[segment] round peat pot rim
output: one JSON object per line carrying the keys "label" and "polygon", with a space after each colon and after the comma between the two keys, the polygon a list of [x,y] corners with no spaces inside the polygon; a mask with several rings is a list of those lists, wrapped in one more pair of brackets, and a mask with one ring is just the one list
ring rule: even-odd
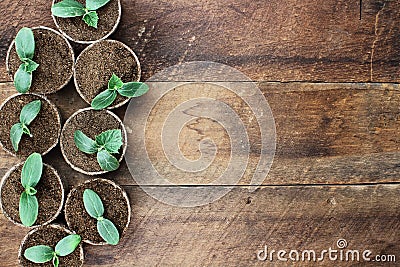
{"label": "round peat pot rim", "polygon": [[[63,127],[61,133],[60,142],[60,146],[63,157],[70,167],[75,170],[81,173],[92,176],[104,174],[110,172],[108,171],[97,171],[90,172],[83,170],[80,168],[71,163],[64,151],[64,147],[63,140],[62,136],[71,119],[78,115],[80,113],[85,112],[90,110],[97,111],[90,107],[86,108],[80,109],[74,113],[68,118]],[[105,109],[103,111],[104,111],[113,116],[119,123],[121,125],[123,137],[123,149],[120,157],[118,160],[119,163],[121,163],[125,155],[127,147],[127,132],[125,126],[120,118],[115,114],[109,110]],[[102,111],[101,109],[99,112]]]}
{"label": "round peat pot rim", "polygon": [[[76,191],[78,188],[83,186],[86,184],[99,181],[99,182],[103,183],[107,183],[118,189],[122,194],[127,204],[128,212],[128,219],[126,224],[123,230],[120,234],[120,238],[122,238],[128,228],[129,225],[131,220],[131,208],[129,198],[126,192],[121,186],[110,180],[102,178],[94,178],[96,179],[91,179],[84,181],[85,182],[79,184],[69,191],[68,196],[67,196],[64,209],[65,219],[69,228],[71,228],[70,226],[70,222],[67,211],[67,207],[72,197],[72,193]],[[94,242],[90,240],[84,239],[82,239],[82,241],[88,244],[98,246],[105,245],[109,245],[105,241],[101,242]]]}
{"label": "round peat pot rim", "polygon": [[[68,35],[68,34],[61,29],[57,21],[57,19],[51,12],[51,17],[52,17],[55,24],[57,28],[60,32],[63,35],[68,39],[76,43],[83,44],[92,44],[98,41],[104,40],[105,39],[115,32],[119,24],[121,19],[122,13],[121,1],[119,0],[117,0],[118,4],[118,16],[117,20],[114,25],[112,29],[105,35],[99,39],[88,41],[77,40]],[[52,3],[53,6],[55,4],[55,0],[53,0]]]}
{"label": "round peat pot rim", "polygon": [[3,177],[0,183],[0,209],[7,219],[13,223],[14,224],[18,226],[30,229],[33,229],[47,225],[48,225],[56,219],[60,214],[63,208],[63,206],[65,198],[65,193],[64,184],[60,176],[55,168],[48,164],[44,163],[43,164],[45,167],[50,169],[55,175],[57,179],[57,180],[61,186],[61,201],[56,213],[48,220],[45,222],[41,224],[35,225],[28,227],[16,221],[10,217],[8,213],[4,210],[3,205],[3,200],[1,196],[2,194],[3,187],[6,181],[13,172],[18,168],[25,163],[25,161],[17,164],[12,167]]}
{"label": "round peat pot rim", "polygon": [[[24,93],[26,94],[21,93],[17,93],[8,97],[0,106],[0,111],[1,111],[6,103],[14,98],[15,98],[22,95],[30,95],[38,97],[42,99],[47,102],[52,109],[56,111],[57,117],[57,122],[59,126],[58,129],[57,137],[55,140],[54,144],[51,145],[45,152],[41,153],[42,157],[48,153],[55,147],[56,147],[59,141],[61,133],[61,116],[59,111],[56,105],[51,102],[45,95],[41,95],[36,93]],[[14,152],[9,150],[5,147],[1,141],[0,142],[0,147],[9,154],[17,158],[17,154]],[[24,157],[20,156],[22,157],[20,158],[26,158]],[[56,127],[56,125],[53,126]]]}
{"label": "round peat pot rim", "polygon": [[[18,254],[18,262],[21,267],[22,265],[21,261],[22,255],[22,250],[23,246],[30,236],[34,233],[40,230],[45,227],[50,227],[55,229],[64,231],[65,232],[70,235],[72,234],[76,234],[76,233],[59,224],[48,224],[50,225],[46,225],[39,227],[36,228],[27,233],[24,238],[23,238],[19,247]],[[81,265],[79,266],[83,266],[84,262],[84,253],[83,249],[82,242],[78,245],[80,252],[80,257]]]}
{"label": "round peat pot rim", "polygon": [[[51,94],[57,92],[65,87],[70,81],[73,76],[74,72],[75,58],[75,54],[73,49],[70,43],[67,38],[66,38],[59,32],[51,28],[44,26],[36,26],[38,27],[33,27],[30,29],[35,30],[40,29],[47,30],[58,35],[59,36],[65,41],[68,46],[70,53],[71,51],[72,59],[72,67],[70,71],[70,74],[63,84],[57,89],[51,92],[47,93],[41,93],[39,94],[46,95]],[[6,60],[6,70],[9,77],[14,81],[14,77],[10,74],[9,63],[9,59],[11,51],[15,44],[15,36],[9,47],[7,51]]]}
{"label": "round peat pot rim", "polygon": [[[76,60],[76,62],[74,66],[74,77],[73,79],[76,90],[80,96],[84,101],[90,105],[91,105],[91,102],[85,97],[80,88],[77,81],[77,75],[76,66],[78,62],[81,57],[86,51],[91,49],[94,46],[101,42],[105,42],[114,43],[121,45],[131,53],[135,60],[137,67],[137,77],[135,81],[139,82],[141,78],[141,67],[140,62],[135,52],[128,46],[120,41],[108,39],[109,40],[100,40],[93,43],[85,48],[79,55]],[[131,98],[126,98],[125,100],[118,104],[107,107],[106,109],[114,109],[122,106],[129,102]]]}

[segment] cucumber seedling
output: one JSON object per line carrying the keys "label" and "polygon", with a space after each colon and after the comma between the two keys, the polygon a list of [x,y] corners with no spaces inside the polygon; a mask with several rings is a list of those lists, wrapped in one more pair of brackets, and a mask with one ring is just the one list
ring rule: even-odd
{"label": "cucumber seedling", "polygon": [[21,174],[21,183],[24,189],[20,197],[19,208],[19,216],[21,221],[23,225],[29,227],[33,225],[36,221],[38,216],[38,212],[39,206],[38,201],[35,195],[37,191],[35,187],[41,179],[43,167],[43,164],[41,155],[37,153],[32,153],[27,159],[23,166]]}
{"label": "cucumber seedling", "polygon": [[97,154],[97,160],[102,170],[107,171],[113,171],[119,168],[119,161],[111,154],[116,154],[119,150],[123,144],[122,139],[122,134],[121,130],[117,129],[108,130],[96,136],[94,141],[90,138],[81,131],[79,130],[75,131],[74,136],[74,140],[75,144],[79,150],[85,153],[90,154]]}
{"label": "cucumber seedling", "polygon": [[24,257],[28,260],[34,263],[44,263],[52,261],[54,267],[59,267],[59,257],[63,257],[67,256],[72,253],[73,253],[80,243],[81,239],[80,235],[72,234],[65,237],[59,241],[56,245],[54,249],[52,247],[44,245],[39,245],[27,248],[24,253]]}
{"label": "cucumber seedling", "polygon": [[19,144],[23,134],[27,134],[31,137],[33,136],[30,131],[28,127],[37,116],[39,113],[41,109],[41,101],[39,100],[34,100],[23,107],[20,114],[20,121],[12,126],[10,130],[10,138],[13,148],[17,153],[19,145]]}
{"label": "cucumber seedling", "polygon": [[129,82],[125,83],[115,74],[113,74],[108,82],[108,89],[104,91],[99,94],[92,100],[91,105],[95,110],[103,109],[111,105],[116,99],[118,94],[122,96],[130,98],[134,97],[138,97],[143,95],[148,92],[149,88],[147,84],[140,82]]}
{"label": "cucumber seedling", "polygon": [[119,233],[116,227],[112,221],[103,217],[104,213],[104,207],[101,199],[97,193],[90,189],[85,189],[83,196],[83,200],[85,209],[88,214],[93,218],[97,219],[97,230],[99,234],[103,239],[107,243],[113,245],[118,244],[120,238]]}
{"label": "cucumber seedling", "polygon": [[96,11],[107,4],[111,0],[86,0],[85,6],[79,2],[75,0],[64,0],[54,4],[51,9],[52,14],[57,17],[65,18],[78,17],[83,16],[83,20],[87,25],[92,27],[97,28],[99,18]]}
{"label": "cucumber seedling", "polygon": [[19,58],[22,63],[19,67],[14,76],[14,84],[18,92],[22,93],[26,93],[30,89],[32,82],[32,74],[40,65],[33,60],[35,50],[35,43],[33,31],[29,28],[24,27],[19,30],[15,39],[15,46],[17,54]]}

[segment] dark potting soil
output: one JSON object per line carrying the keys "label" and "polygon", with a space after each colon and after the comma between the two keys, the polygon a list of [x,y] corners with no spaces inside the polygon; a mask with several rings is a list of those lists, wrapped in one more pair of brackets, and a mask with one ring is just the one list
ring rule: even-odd
{"label": "dark potting soil", "polygon": [[[124,82],[138,81],[138,67],[135,58],[128,49],[125,48],[121,43],[112,41],[102,41],[95,44],[90,48],[82,52],[76,63],[76,72],[75,76],[79,90],[87,102],[90,104],[94,97],[108,88],[108,82],[114,72]],[[126,100],[126,98],[119,95],[118,96],[111,106],[113,106]]]}
{"label": "dark potting soil", "polygon": [[[62,229],[58,229],[49,225],[38,228],[38,230],[30,235],[22,246],[22,254],[20,259],[21,261],[21,265],[25,267],[32,267],[36,266],[47,267],[53,267],[52,261],[42,264],[38,264],[28,261],[23,255],[26,249],[33,246],[40,245],[46,245],[51,247],[54,249],[58,241],[65,237],[69,235],[69,233]],[[64,257],[59,257],[59,266],[77,267],[82,265],[83,263],[80,257],[80,247],[78,246],[74,252]]]}
{"label": "dark potting soil", "polygon": [[[53,170],[45,165],[44,165],[41,179],[35,188],[37,191],[36,195],[39,205],[38,218],[34,225],[39,225],[44,223],[51,219],[57,212],[62,203],[62,186]],[[19,216],[19,202],[20,196],[24,189],[21,184],[21,174],[23,166],[22,164],[16,168],[5,181],[2,188],[1,193],[2,204],[4,212],[12,219],[17,222],[21,223]]]}
{"label": "dark potting soil", "polygon": [[[80,130],[94,141],[95,136],[107,130],[116,129],[123,129],[119,121],[105,110],[96,111],[94,110],[86,110],[79,113],[75,116],[65,125],[61,135],[61,141],[63,145],[64,154],[73,165],[87,172],[97,172],[102,171],[97,161],[96,154],[87,154],[79,150],[76,146],[74,140],[74,134],[76,130]],[[122,157],[122,146],[119,154],[112,154],[118,159]],[[123,139],[124,135],[122,131]]]}
{"label": "dark potting soil", "polygon": [[124,197],[121,190],[113,186],[112,184],[96,179],[78,186],[75,190],[71,191],[71,195],[67,200],[65,208],[65,215],[70,229],[81,235],[82,239],[88,240],[96,243],[105,242],[98,233],[97,230],[97,220],[89,216],[84,207],[83,198],[83,193],[85,189],[91,189],[99,195],[103,203],[105,212],[103,217],[112,221],[117,228],[121,236],[124,229],[128,221],[129,212],[128,207],[129,204]]}
{"label": "dark potting soil", "polygon": [[[63,18],[55,17],[55,18],[60,29],[70,37],[77,41],[95,41],[101,39],[112,31],[114,27],[118,20],[119,14],[118,0],[111,0],[110,2],[96,11],[98,15],[99,19],[97,29],[93,27],[88,26],[82,19],[82,17],[67,18]],[[85,0],[76,0],[84,5],[85,5]],[[61,0],[57,0],[54,2],[61,2]]]}
{"label": "dark potting soil", "polygon": [[[72,54],[66,41],[59,35],[49,30],[43,29],[33,29],[35,41],[35,52],[33,60],[40,65],[33,73],[32,84],[29,92],[44,94],[55,92],[65,83],[71,78],[73,71],[73,61]],[[10,76],[11,74],[13,78],[21,63],[16,52],[15,46],[14,44],[10,52],[8,65]]]}
{"label": "dark potting soil", "polygon": [[[42,153],[48,150],[52,145],[58,141],[59,133],[61,126],[59,121],[58,112],[49,103],[39,96],[27,94],[21,94],[23,95],[18,95],[12,98],[4,104],[0,111],[0,121],[2,122],[0,128],[0,141],[4,147],[15,154],[20,157],[25,157],[34,152]],[[19,144],[19,148],[17,152],[14,151],[10,138],[10,129],[14,124],[19,122],[19,117],[23,106],[35,100],[41,100],[41,109],[38,115],[28,127],[32,135],[32,138],[25,134],[23,135]]]}

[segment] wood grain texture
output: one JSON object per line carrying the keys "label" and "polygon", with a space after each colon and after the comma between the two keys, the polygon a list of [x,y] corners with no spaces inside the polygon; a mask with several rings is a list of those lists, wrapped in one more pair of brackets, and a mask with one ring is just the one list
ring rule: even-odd
{"label": "wood grain texture", "polygon": [[[269,174],[263,184],[288,185],[286,184],[344,184],[400,182],[400,108],[398,104],[400,100],[399,86],[390,84],[323,84],[301,83],[259,83],[260,88],[270,105],[275,118],[277,137],[277,148],[275,158]],[[244,175],[239,184],[244,185],[249,184],[260,156],[260,134],[258,125],[248,106],[237,96],[228,90],[211,92],[202,90],[186,92],[177,90],[164,96],[163,100],[156,105],[148,120],[146,143],[147,152],[154,166],[164,177],[177,184],[206,184],[218,178],[224,171],[230,159],[230,140],[219,124],[214,121],[206,119],[195,120],[185,125],[179,137],[181,152],[188,158],[193,160],[199,157],[198,143],[202,140],[211,137],[218,148],[218,153],[214,161],[207,170],[196,173],[186,173],[173,166],[163,154],[160,136],[165,118],[174,107],[188,98],[202,97],[214,97],[230,105],[246,125],[251,147],[248,166]],[[71,85],[56,94],[49,95],[49,99],[58,106],[64,121],[75,111],[86,106]],[[62,158],[60,148],[56,147],[44,160],[54,166],[67,181],[83,181],[89,177],[72,170]],[[120,170],[104,175],[123,185],[131,185],[135,184],[124,162]],[[0,151],[0,176],[4,174],[18,160]],[[11,83],[0,84],[0,96],[2,101],[15,92]],[[122,118],[126,107],[122,107],[115,112]],[[147,176],[146,170],[142,175]]]}
{"label": "wood grain texture", "polygon": [[[206,60],[224,63],[237,68],[254,80],[263,81],[316,81],[339,82],[399,82],[400,41],[398,37],[400,33],[400,19],[399,0],[362,0],[361,19],[359,1],[332,0],[320,1],[313,0],[265,1],[261,0],[253,1],[228,0],[218,1],[192,0],[194,1],[122,0],[123,14],[121,23],[116,33],[111,37],[127,44],[139,55],[143,68],[143,78],[146,79],[156,72],[168,67],[185,61]],[[41,0],[20,2],[4,0],[0,3],[0,13],[2,20],[0,27],[0,80],[5,81],[10,79],[5,75],[4,61],[7,48],[20,27],[42,25],[56,28],[50,16],[51,1]],[[83,46],[75,46],[78,53]]]}
{"label": "wood grain texture", "polygon": [[[206,119],[198,119],[184,126],[178,143],[184,156],[193,160],[199,157],[198,143],[209,137],[219,146],[215,162],[206,171],[195,174],[186,174],[171,165],[160,150],[160,130],[166,116],[176,105],[188,98],[203,96],[213,97],[229,105],[245,124],[251,146],[248,165],[243,177],[230,193],[213,203],[191,209],[168,206],[152,198],[136,185],[124,162],[119,171],[102,176],[123,185],[130,198],[132,209],[131,223],[126,235],[116,247],[85,246],[86,266],[275,266],[275,262],[257,262],[256,253],[266,245],[271,249],[321,250],[335,247],[339,237],[347,240],[349,249],[371,250],[373,254],[397,255],[400,250],[400,149],[400,88],[398,84],[400,75],[400,0],[362,0],[361,19],[359,1],[331,0],[246,1],[234,0],[210,1],[122,0],[123,14],[120,26],[112,37],[129,45],[138,55],[142,64],[144,81],[166,67],[193,60],[207,60],[225,63],[242,71],[257,83],[272,109],[276,124],[277,148],[273,165],[262,186],[252,193],[247,188],[260,155],[260,128],[249,108],[243,100],[229,91],[212,91],[170,92],[156,105],[148,120],[147,150],[157,171],[174,183],[203,185],[213,180],[223,172],[229,159],[229,137],[217,122]],[[0,6],[0,82],[11,81],[4,70],[6,50],[20,27],[41,25],[56,28],[50,16],[51,0],[20,1],[2,0]],[[14,226],[0,213],[0,266],[16,266],[18,247],[27,230]],[[62,90],[47,97],[59,107],[64,122],[77,109],[87,106],[71,83]],[[58,145],[43,159],[57,169],[69,189],[90,177],[72,170],[63,159]],[[19,161],[0,150],[0,176]],[[0,103],[15,92],[12,83],[0,83]],[[363,266],[366,264],[325,261],[317,266]],[[181,199],[176,187],[169,187],[170,193]],[[126,107],[114,110],[122,119]],[[77,55],[85,46],[73,44]],[[310,266],[310,262],[300,262],[297,266]],[[379,265],[375,262],[370,266],[397,266],[393,264]],[[377,83],[354,83],[350,82],[381,82]],[[64,223],[62,216],[56,222]]]}
{"label": "wood grain texture", "polygon": [[[272,266],[278,262],[257,262],[256,253],[266,245],[271,249],[292,249],[300,251],[308,249],[318,251],[331,248],[336,249],[337,239],[345,239],[348,243],[348,249],[371,250],[373,255],[381,254],[398,255],[400,248],[400,235],[399,231],[400,203],[398,197],[400,193],[400,185],[375,185],[373,186],[348,186],[264,187],[251,194],[244,188],[236,188],[223,198],[209,205],[190,209],[173,207],[160,203],[148,196],[139,188],[135,186],[125,187],[131,200],[132,210],[132,220],[125,237],[118,246],[84,246],[85,254],[85,266],[249,266]],[[19,242],[26,232],[7,221],[0,214],[0,260],[4,267],[15,266]],[[365,263],[347,262],[333,262],[326,260],[318,263],[299,262],[297,266],[365,266]],[[380,266],[375,262],[370,266]],[[396,266],[387,263],[383,266]]]}

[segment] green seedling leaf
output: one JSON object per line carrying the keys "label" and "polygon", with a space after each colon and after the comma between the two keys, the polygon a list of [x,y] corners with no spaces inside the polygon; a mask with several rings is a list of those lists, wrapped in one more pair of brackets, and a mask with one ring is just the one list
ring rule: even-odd
{"label": "green seedling leaf", "polygon": [[123,84],[122,88],[118,89],[118,93],[122,95],[123,96],[131,98],[134,97],[138,97],[143,95],[149,91],[149,87],[147,84],[140,82],[131,82]]}
{"label": "green seedling leaf", "polygon": [[107,107],[111,105],[115,100],[118,94],[114,92],[117,91],[121,95],[129,98],[134,97],[138,97],[148,92],[149,88],[147,84],[139,82],[132,82],[124,83],[114,72],[108,83],[108,90],[102,92],[93,99],[91,105],[94,109],[99,110]]}
{"label": "green seedling leaf", "polygon": [[25,187],[25,192],[29,195],[33,196],[34,195],[38,192],[37,191],[35,188],[31,187],[27,187],[26,189]]}
{"label": "green seedling leaf", "polygon": [[39,64],[38,64],[32,60],[34,56],[35,47],[35,43],[33,31],[29,28],[23,28],[19,30],[15,39],[15,45],[18,56],[23,63],[22,63],[17,71],[14,76],[14,84],[18,92],[22,93],[26,93],[29,89],[32,83],[32,72],[38,68]]}
{"label": "green seedling leaf", "polygon": [[117,129],[112,129],[114,130],[108,130],[100,134],[100,135],[96,136],[96,142],[100,147],[104,147],[109,153],[118,153],[118,152],[120,148],[123,144],[122,139],[122,134],[121,130]]}
{"label": "green seedling leaf", "polygon": [[111,105],[115,100],[117,96],[117,92],[114,90],[108,90],[104,91],[98,95],[92,100],[91,105],[95,110],[100,110],[105,108]]}
{"label": "green seedling leaf", "polygon": [[119,163],[117,159],[113,156],[106,150],[100,150],[97,154],[97,160],[102,170],[107,171],[113,171],[118,169],[119,167]]}
{"label": "green seedling leaf", "polygon": [[119,233],[115,225],[110,220],[103,218],[97,221],[97,229],[100,235],[108,244],[112,245],[116,245],[119,243],[119,239],[120,239]]}
{"label": "green seedling leaf", "polygon": [[11,127],[10,134],[10,138],[14,151],[18,152],[18,147],[21,139],[24,132],[23,131],[23,125],[20,123],[16,123]]}
{"label": "green seedling leaf", "polygon": [[23,61],[23,59],[33,59],[35,48],[35,44],[33,31],[29,28],[24,27],[19,30],[15,39],[15,41],[16,51],[20,59]]}
{"label": "green seedling leaf", "polygon": [[36,263],[44,263],[48,262],[52,260],[54,256],[54,252],[52,248],[48,246],[42,245],[37,245],[39,246],[34,246],[29,248],[25,250],[24,255],[25,258],[30,261]]}
{"label": "green seedling leaf", "polygon": [[86,8],[80,3],[74,0],[64,0],[60,2],[53,5],[51,10],[53,15],[59,17],[65,18],[83,16],[83,21],[88,25],[92,27],[97,28],[99,18],[96,10],[102,7],[107,4],[111,0],[86,0]]}
{"label": "green seedling leaf", "polygon": [[28,125],[35,119],[40,111],[41,107],[41,101],[39,100],[35,100],[25,105],[22,109],[20,115],[20,122],[13,125],[10,130],[10,139],[13,147],[16,152],[18,151],[18,147],[21,139],[24,133],[32,137],[31,133],[27,126]]}
{"label": "green seedling leaf", "polygon": [[89,26],[93,27],[97,29],[98,22],[99,18],[97,12],[95,11],[91,11],[87,13],[83,16],[83,21]]}
{"label": "green seedling leaf", "polygon": [[25,105],[22,109],[20,115],[20,122],[25,125],[29,126],[32,121],[36,118],[39,113],[41,109],[41,101],[39,100],[35,100]]}
{"label": "green seedling leaf", "polygon": [[104,213],[104,207],[100,197],[97,193],[90,189],[85,189],[83,194],[83,198],[84,206],[86,211],[89,215],[97,220],[97,229],[101,237],[109,244],[114,245],[118,244],[119,240],[119,233],[117,229],[113,223],[109,220],[102,217]]}
{"label": "green seedling leaf", "polygon": [[21,176],[21,180],[22,186],[26,189],[30,187],[35,187],[39,181],[42,175],[43,164],[42,160],[42,156],[38,153],[33,153],[28,157],[23,166]]}
{"label": "green seedling leaf", "polygon": [[55,250],[48,246],[40,245],[32,247],[26,249],[24,253],[24,257],[30,261],[36,263],[44,263],[48,262],[52,260],[53,266],[58,267],[59,265],[59,256],[63,257],[69,255],[74,251],[81,241],[81,236],[74,234],[72,234],[65,237],[58,242],[55,247]]}
{"label": "green seedling leaf", "polygon": [[14,76],[14,84],[16,88],[19,93],[26,93],[29,89],[31,85],[32,81],[32,73],[26,72],[25,69],[25,64],[21,64]]}
{"label": "green seedling leaf", "polygon": [[86,13],[85,8],[82,4],[74,0],[64,0],[62,1],[57,3],[52,6],[51,11],[53,15],[57,17],[66,18],[82,16]]}
{"label": "green seedling leaf", "polygon": [[97,10],[107,4],[110,0],[86,0],[86,8],[89,10]]}
{"label": "green seedling leaf", "polygon": [[54,267],[58,267],[59,265],[59,259],[57,255],[55,255],[52,262]]}
{"label": "green seedling leaf", "polygon": [[32,136],[31,134],[30,131],[25,124],[22,124],[23,129],[23,133],[29,135],[31,138]]}
{"label": "green seedling leaf", "polygon": [[66,256],[70,254],[75,251],[75,250],[81,241],[81,239],[80,235],[74,234],[72,234],[65,237],[58,242],[55,247],[55,253],[59,256]]}
{"label": "green seedling leaf", "polygon": [[83,194],[83,200],[85,209],[90,216],[96,219],[97,219],[103,216],[104,212],[104,207],[102,202],[101,199],[97,193],[90,189],[85,189],[84,193]]}
{"label": "green seedling leaf", "polygon": [[39,64],[34,61],[30,59],[25,59],[21,60],[24,62],[24,70],[29,73],[31,73],[36,70],[39,66]]}
{"label": "green seedling leaf", "polygon": [[89,154],[93,154],[97,152],[98,151],[98,147],[95,141],[91,139],[82,132],[83,131],[77,130],[74,134],[74,140],[75,144],[79,150],[85,153]]}
{"label": "green seedling leaf", "polygon": [[113,73],[113,74],[108,83],[108,89],[112,90],[116,90],[122,87],[123,86],[123,82],[122,81],[117,75]]}
{"label": "green seedling leaf", "polygon": [[102,170],[109,171],[113,171],[119,168],[119,161],[110,153],[118,153],[118,151],[123,144],[122,139],[122,134],[120,129],[116,129],[114,130],[109,130],[102,133],[97,136],[95,141],[86,136],[84,133],[79,130],[75,131],[74,135],[74,139],[75,143],[79,150],[85,153],[92,154],[97,153],[97,160]]}
{"label": "green seedling leaf", "polygon": [[24,190],[21,195],[19,205],[19,214],[22,224],[28,227],[32,226],[36,221],[37,220],[38,212],[38,202],[36,196],[32,195],[30,195],[26,192]]}

